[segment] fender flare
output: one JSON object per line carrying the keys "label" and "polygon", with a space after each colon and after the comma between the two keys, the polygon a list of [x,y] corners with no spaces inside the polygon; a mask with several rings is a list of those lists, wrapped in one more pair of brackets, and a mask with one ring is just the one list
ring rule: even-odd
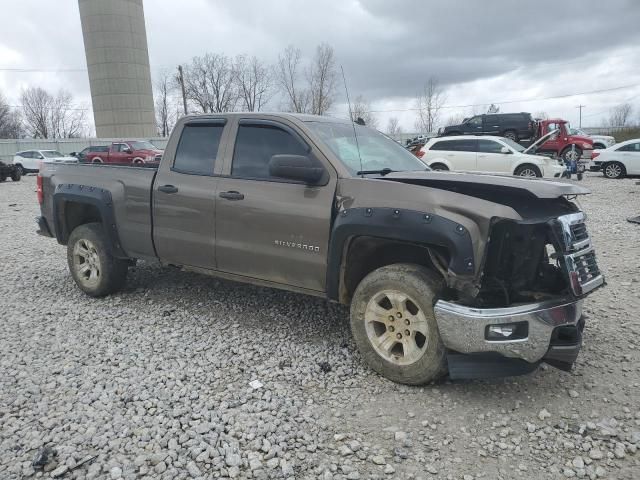
{"label": "fender flare", "polygon": [[350,239],[359,236],[367,236],[397,241],[402,241],[426,245],[446,247],[450,255],[449,272],[461,276],[473,276],[475,271],[474,249],[470,233],[464,226],[446,218],[432,213],[392,208],[363,208],[346,209],[339,212],[333,224],[329,245],[326,287],[328,298],[338,301],[341,278],[341,268],[346,245]]}
{"label": "fender flare", "polygon": [[102,188],[90,186],[74,184],[58,184],[55,189],[53,196],[52,209],[53,207],[53,225],[56,238],[59,244],[66,245],[70,234],[63,222],[63,215],[65,203],[72,202],[90,205],[96,208],[100,214],[103,227],[107,237],[111,255],[115,257],[125,259],[129,258],[123,250],[121,246],[116,223],[111,192]]}

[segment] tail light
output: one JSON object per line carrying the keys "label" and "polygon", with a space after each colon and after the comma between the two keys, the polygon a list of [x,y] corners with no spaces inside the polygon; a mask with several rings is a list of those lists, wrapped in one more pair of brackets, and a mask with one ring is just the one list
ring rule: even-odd
{"label": "tail light", "polygon": [[421,149],[416,152],[416,156],[419,158],[422,158],[424,156],[425,152]]}
{"label": "tail light", "polygon": [[36,182],[37,184],[37,196],[38,202],[41,206],[43,203],[44,198],[43,195],[43,181],[42,177],[40,173],[38,173]]}
{"label": "tail light", "polygon": [[600,154],[600,152],[592,151],[591,158],[592,160],[599,156]]}

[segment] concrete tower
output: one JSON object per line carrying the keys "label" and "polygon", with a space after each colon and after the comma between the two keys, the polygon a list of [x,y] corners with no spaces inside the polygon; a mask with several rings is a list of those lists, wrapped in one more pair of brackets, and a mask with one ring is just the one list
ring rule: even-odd
{"label": "concrete tower", "polygon": [[135,138],[156,136],[155,118],[144,15],[142,0],[78,0],[88,69],[94,116],[97,136],[105,138]]}

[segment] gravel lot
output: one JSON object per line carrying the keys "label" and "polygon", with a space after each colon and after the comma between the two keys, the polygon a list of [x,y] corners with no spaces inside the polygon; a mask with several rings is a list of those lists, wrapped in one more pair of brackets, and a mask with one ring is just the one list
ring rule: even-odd
{"label": "gravel lot", "polygon": [[[317,478],[322,479],[417,478],[475,479],[640,478],[640,317],[640,226],[625,222],[627,216],[640,214],[640,187],[635,180],[609,181],[593,173],[584,182],[594,193],[581,201],[609,284],[587,299],[585,345],[573,373],[543,367],[531,375],[503,380],[443,383],[420,389],[390,383],[364,367],[350,337],[346,309],[316,299],[189,274],[142,263],[131,271],[125,292],[99,301],[78,291],[67,272],[65,249],[53,240],[36,236],[33,218],[37,213],[34,176],[0,185],[0,479],[58,476],[62,478]],[[58,453],[42,470],[33,470],[32,461],[45,445]],[[263,384],[254,389],[249,384],[255,379]]]}

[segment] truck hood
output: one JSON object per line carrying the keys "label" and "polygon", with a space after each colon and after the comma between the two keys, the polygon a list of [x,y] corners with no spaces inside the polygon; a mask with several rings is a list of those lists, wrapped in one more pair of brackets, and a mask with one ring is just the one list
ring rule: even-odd
{"label": "truck hood", "polygon": [[555,181],[486,174],[475,174],[455,172],[416,171],[418,172],[402,172],[390,173],[380,179],[425,186],[476,196],[481,191],[498,193],[507,196],[512,192],[543,199],[548,199],[569,196],[587,194],[591,192],[587,189],[577,185]]}

